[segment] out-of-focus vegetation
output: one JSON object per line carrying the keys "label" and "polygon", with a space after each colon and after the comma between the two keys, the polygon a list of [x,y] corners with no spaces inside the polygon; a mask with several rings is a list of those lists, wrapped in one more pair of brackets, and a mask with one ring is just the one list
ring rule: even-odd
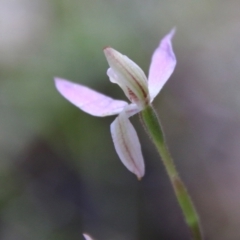
{"label": "out-of-focus vegetation", "polygon": [[173,27],[177,28],[173,43],[178,62],[176,70],[154,103],[165,130],[167,141],[180,173],[186,184],[199,212],[206,238],[213,240],[236,240],[240,238],[240,147],[240,27],[240,1],[206,0],[201,1],[185,0],[164,1],[126,0],[68,0],[0,0],[0,239],[5,240],[80,240],[82,232],[89,232],[97,239],[131,240],[190,239],[181,214],[162,164],[153,146],[140,125],[137,116],[132,119],[139,135],[146,163],[146,175],[141,182],[137,181],[134,175],[127,171],[119,160],[112,144],[109,127],[114,118],[95,118],[82,112],[62,98],[55,89],[52,77],[57,76],[85,84],[115,98],[126,98],[118,87],[110,83],[106,75],[107,63],[102,52],[104,46],[109,45],[124,53],[136,62],[147,72],[152,52],[162,37]]}

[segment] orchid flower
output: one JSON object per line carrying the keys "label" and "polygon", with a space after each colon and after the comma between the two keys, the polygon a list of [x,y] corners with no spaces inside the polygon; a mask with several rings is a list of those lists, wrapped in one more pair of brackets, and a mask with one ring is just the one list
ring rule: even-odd
{"label": "orchid flower", "polygon": [[110,47],[104,48],[104,53],[110,67],[107,71],[110,81],[117,84],[122,88],[130,103],[120,100],[116,100],[103,94],[97,92],[85,86],[78,84],[59,78],[55,78],[55,84],[57,89],[66,99],[79,108],[89,114],[100,117],[114,115],[118,114],[117,118],[113,121],[110,128],[113,141],[117,154],[124,165],[140,179],[143,177],[145,170],[143,157],[139,140],[136,132],[133,126],[129,120],[130,117],[148,107],[160,91],[174,70],[176,63],[176,59],[172,47],[171,40],[174,34],[173,30],[163,38],[153,54],[149,72],[148,79],[140,67],[126,56],[122,54]]}

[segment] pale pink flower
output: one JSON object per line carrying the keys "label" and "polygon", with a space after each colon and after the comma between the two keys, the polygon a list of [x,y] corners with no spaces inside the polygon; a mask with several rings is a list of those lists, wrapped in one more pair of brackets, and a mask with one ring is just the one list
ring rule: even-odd
{"label": "pale pink flower", "polygon": [[112,99],[112,98],[97,92],[85,86],[62,79],[58,78],[55,78],[55,85],[59,92],[70,102],[82,110],[94,116],[102,117],[119,114],[118,116],[111,125],[111,133],[116,151],[123,164],[140,179],[144,175],[145,169],[140,143],[136,132],[133,126],[129,120],[129,117],[143,110],[148,105],[149,105],[160,91],[174,70],[176,63],[176,59],[172,47],[171,40],[174,34],[174,29],[170,33],[163,38],[158,47],[153,53],[148,79],[140,67],[126,56],[109,47],[105,48],[104,52],[110,67],[107,72],[111,82],[116,83],[120,86],[131,103],[130,104],[125,101]]}

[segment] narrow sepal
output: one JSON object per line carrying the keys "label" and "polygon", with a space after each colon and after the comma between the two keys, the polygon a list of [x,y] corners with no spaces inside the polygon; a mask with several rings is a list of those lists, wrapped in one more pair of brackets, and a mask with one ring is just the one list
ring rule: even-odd
{"label": "narrow sepal", "polygon": [[61,94],[64,97],[73,104],[85,112],[94,116],[102,117],[106,116],[113,115],[120,113],[127,104],[127,102],[113,99],[105,95],[91,89],[85,86],[78,84],[59,78],[55,78],[55,84],[57,89]]}
{"label": "narrow sepal", "polygon": [[176,63],[176,58],[172,48],[172,45],[171,40],[175,32],[175,29],[174,29],[162,39],[158,47],[154,52],[152,58],[149,71],[148,84],[151,101],[152,101],[162,88],[171,75],[174,70]]}
{"label": "narrow sepal", "polygon": [[143,177],[145,171],[144,160],[142,154],[140,143],[136,132],[133,126],[129,120],[125,111],[123,111],[114,121],[111,125],[111,133],[114,145],[117,153],[119,157],[122,162],[127,168],[128,170],[132,172],[136,175],[139,180]]}

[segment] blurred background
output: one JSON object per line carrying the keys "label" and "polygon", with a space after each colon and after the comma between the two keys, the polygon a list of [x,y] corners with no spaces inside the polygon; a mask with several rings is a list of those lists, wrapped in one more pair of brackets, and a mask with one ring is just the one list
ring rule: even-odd
{"label": "blurred background", "polygon": [[126,99],[120,88],[110,83],[106,75],[107,63],[102,51],[103,47],[109,45],[127,55],[142,67],[147,74],[151,56],[160,39],[174,27],[178,28],[172,43],[178,60],[176,69],[169,81],[153,103],[161,119],[169,147],[181,176],[185,182],[199,213],[206,239],[217,240],[240,240],[240,79],[240,13],[240,0],[174,0],[170,1],[160,0],[68,0],[0,0],[0,240],[73,240],[82,239],[82,232],[88,232],[97,240],[186,240],[190,237],[163,166],[157,153],[136,116],[131,119],[137,130],[141,143],[146,165],[146,176],[139,183],[134,175],[125,169],[115,152],[110,134],[109,127],[114,117],[96,118],[82,112],[63,98],[54,88],[53,77],[57,76],[87,85],[103,93],[119,99]]}

